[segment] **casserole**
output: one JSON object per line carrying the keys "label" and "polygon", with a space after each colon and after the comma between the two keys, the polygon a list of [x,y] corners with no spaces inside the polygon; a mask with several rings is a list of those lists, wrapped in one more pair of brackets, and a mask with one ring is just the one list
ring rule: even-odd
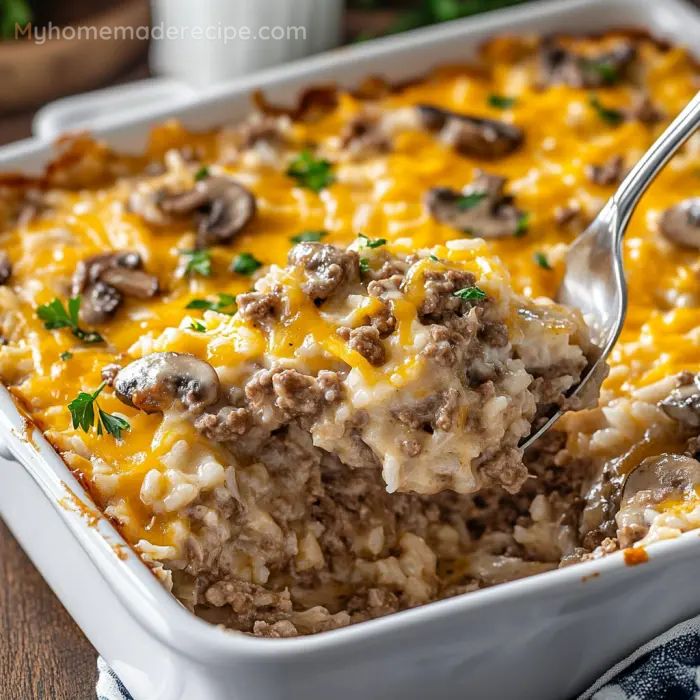
{"label": "casserole", "polygon": [[[470,690],[475,696],[484,696],[488,693],[497,692],[509,692],[509,687],[507,684],[516,681],[521,681],[523,677],[519,671],[505,677],[500,677],[506,674],[495,672],[494,666],[489,669],[488,664],[481,662],[479,665],[479,670],[475,671],[471,666],[466,665],[466,661],[463,657],[459,658],[464,652],[463,641],[455,642],[453,637],[451,644],[449,637],[449,627],[445,626],[443,629],[448,636],[441,640],[437,640],[430,650],[432,655],[433,650],[440,650],[439,660],[433,657],[430,661],[430,669],[439,673],[441,667],[443,675],[447,668],[455,677],[454,682],[449,686],[444,688],[444,695],[448,697],[450,693],[454,693],[457,688],[461,690]],[[543,644],[542,648],[547,649],[547,641],[552,645],[552,639],[547,640],[542,637],[539,619],[530,617],[535,608],[534,604],[526,610],[520,610],[521,615],[517,615],[517,604],[513,606],[503,605],[503,598],[499,598],[500,610],[499,615],[505,614],[506,609],[522,624],[527,623],[527,631],[519,640],[522,645],[532,645],[536,639]],[[541,697],[546,695],[545,691],[539,692],[540,688],[545,687],[555,688],[558,693],[564,687],[573,689],[578,686],[570,686],[560,685],[550,679],[548,684],[544,672],[545,668],[541,665],[532,664],[532,659],[528,667],[534,674],[536,672],[543,675],[532,676],[528,677],[526,687],[532,690],[535,697]],[[480,655],[488,648],[488,644],[480,635],[487,635],[486,629],[482,630],[481,625],[485,624],[493,631],[493,617],[486,617],[480,616],[480,613],[474,612],[474,618],[470,620],[470,626],[474,636],[469,637],[478,649],[477,653]],[[323,666],[327,662],[332,663],[333,658],[338,658],[338,654],[342,657],[348,658],[345,654],[352,654],[353,648],[342,650],[338,648],[334,649],[329,641],[327,651],[323,651],[324,647],[320,647],[310,643],[303,648],[308,649],[314,647],[317,652],[315,659],[319,666]],[[387,685],[377,688],[377,684],[375,674],[373,673],[366,678],[373,690],[378,695],[383,695],[400,692],[403,688],[394,684],[400,680],[396,677],[386,677],[386,683],[391,683],[391,685]],[[454,605],[459,601],[447,601],[422,610],[409,613],[401,613],[392,619],[398,620],[401,619],[405,620],[409,614],[414,615],[419,612],[425,614],[427,610],[432,610],[433,619],[440,617],[438,610],[455,610],[446,606]],[[498,590],[503,590],[509,588],[512,592],[517,585],[522,587],[515,590],[514,595],[522,595],[518,603],[523,605],[523,601],[528,597],[528,590],[533,590],[524,583],[532,584],[544,580],[542,579],[519,583],[520,584],[509,584]],[[407,684],[406,689],[402,694],[408,694],[410,698],[412,693],[417,692],[416,680],[407,669],[397,669],[397,673],[403,680],[405,677]],[[274,688],[278,681],[267,676],[270,681],[270,686],[265,689],[261,689],[256,693],[250,688],[242,687],[240,692],[245,697],[249,692],[262,697],[268,696],[273,697]],[[314,678],[307,674],[307,677],[303,680],[308,685],[298,685],[300,692],[304,691],[308,694],[313,694],[314,690],[314,683],[323,684],[322,674],[317,674]],[[364,680],[357,677],[357,673],[353,673],[345,679],[339,675],[334,677],[333,681],[329,687],[336,689],[341,687],[345,689],[345,683],[349,683],[350,677],[357,683],[361,684]],[[588,575],[583,567],[576,567],[575,574],[571,573],[575,570],[556,572],[556,574],[562,582],[566,581],[569,584],[572,580],[571,576],[584,576]],[[373,639],[372,632],[365,631],[363,635],[355,638],[369,654],[372,647],[371,640]],[[79,516],[86,517],[83,507],[77,507],[72,497],[64,495],[61,499],[64,508],[73,506],[72,510],[77,510]],[[385,656],[385,661],[390,658],[393,653],[396,659],[405,658],[408,653],[406,648],[400,650],[400,644],[388,650]],[[587,597],[585,591],[591,591],[595,588],[594,581],[587,581],[588,589],[582,592],[582,597],[577,599],[577,603],[583,603]],[[657,557],[652,555],[651,562],[643,568],[645,570],[638,574],[640,582],[646,580],[645,572],[646,568],[651,569]],[[609,561],[597,563],[596,571],[604,572],[609,570]],[[473,597],[480,599],[482,605],[488,607],[488,600],[493,600],[486,597],[486,593],[480,593]],[[601,583],[603,590],[596,591],[595,597],[608,595],[607,587]],[[367,623],[364,630],[369,630],[371,625],[374,631],[382,621]],[[348,684],[348,693],[361,691],[365,687],[356,685],[351,688]],[[673,602],[681,605],[685,605],[685,598],[680,594]],[[217,676],[217,672],[210,672],[207,677],[209,682],[214,682]],[[481,25],[484,31],[489,31],[489,27],[493,30],[497,30],[498,24],[494,27],[487,24]],[[547,627],[546,637],[556,627],[549,621]],[[569,5],[571,13],[579,10],[580,6],[576,4]],[[450,57],[450,54],[441,54],[439,58],[439,62],[443,62]],[[88,521],[93,521],[96,517],[88,510],[87,515]],[[326,635],[329,640],[334,634],[336,640],[339,639],[340,632]],[[198,638],[196,648],[203,653],[206,649],[200,645]],[[120,133],[123,136],[125,132],[116,128],[113,133],[118,137]],[[686,612],[687,608],[676,608],[673,613]],[[658,547],[660,558],[666,549],[662,546]],[[31,447],[29,447],[30,452],[22,451],[24,458],[31,454]],[[501,687],[496,686],[495,691],[493,684],[495,682],[506,684]],[[456,649],[451,647],[459,647],[461,653],[455,658]],[[108,661],[112,661],[115,657],[106,652]],[[572,668],[567,666],[569,676],[576,676],[576,673],[571,674]],[[679,540],[675,549],[668,551],[675,551],[682,547]],[[512,648],[514,654],[517,655],[517,643]],[[546,580],[550,582],[554,580],[554,573]],[[429,33],[424,33],[419,36],[423,37],[433,36]],[[618,576],[623,576],[623,574],[619,569],[613,569],[613,571],[618,571]],[[127,679],[127,684],[130,687],[134,686],[134,682],[130,683]],[[21,428],[21,424],[16,423],[15,429]],[[427,625],[432,629],[437,630],[437,626]],[[194,628],[189,640],[194,639]],[[590,671],[592,667],[587,667],[584,672],[586,673]],[[184,114],[193,114],[185,108]],[[562,665],[560,662],[557,666],[558,670],[562,669]],[[9,517],[11,526],[14,521],[13,517]],[[285,690],[278,687],[278,692],[283,693]],[[36,439],[37,444],[43,444],[40,439]],[[189,677],[187,682],[194,682],[193,678]],[[423,686],[422,691],[425,692],[429,687]],[[505,626],[506,622],[505,618],[500,618]],[[282,668],[281,664],[278,660],[277,668]],[[319,667],[310,666],[309,671]],[[517,13],[507,16],[518,17]],[[98,525],[101,529],[103,526],[98,520]],[[117,672],[122,673],[117,665],[116,667]],[[158,677],[165,678],[165,675],[158,674]],[[458,35],[454,34],[453,40],[457,39]],[[414,664],[411,668],[417,668],[418,664]],[[577,619],[575,624],[580,624],[581,621]],[[543,10],[545,18],[547,15],[547,11]],[[595,605],[599,605],[601,601],[596,601]],[[419,655],[423,653],[417,647]],[[284,655],[280,650],[280,659]],[[477,675],[483,671],[486,675]],[[59,496],[59,493],[54,493],[54,497]],[[243,647],[243,640],[238,640]],[[265,673],[264,669],[260,668],[261,673]],[[415,619],[426,619],[424,617],[414,618]],[[571,591],[567,591],[567,595],[571,595]],[[479,607],[478,610],[481,611],[485,608]],[[251,668],[255,668],[255,664],[251,664]],[[493,616],[493,610],[488,614]],[[365,639],[364,645],[360,640]],[[265,656],[261,654],[259,660]],[[583,565],[590,569],[591,567],[587,565]],[[285,642],[285,644],[293,644],[290,642]],[[216,103],[216,98],[211,99]],[[445,624],[443,619],[440,624]],[[473,630],[478,630],[479,635]],[[243,658],[243,652],[239,658]],[[464,674],[460,676],[460,670]],[[125,554],[121,549],[122,556]],[[543,686],[537,685],[542,682]],[[318,688],[324,687],[319,684]],[[199,693],[205,692],[200,689]],[[107,525],[103,528],[109,529]],[[173,636],[171,642],[175,641]],[[540,584],[541,587],[547,584]],[[207,653],[212,649],[208,648]],[[492,675],[494,678],[487,678]],[[390,78],[395,76],[390,74]],[[626,576],[627,571],[623,571]],[[552,597],[556,600],[556,595]],[[608,597],[605,602],[609,602]],[[457,619],[453,621],[457,624]],[[511,619],[509,624],[513,624]],[[580,675],[576,677],[580,680]],[[2,509],[5,510],[5,504]],[[442,666],[441,663],[447,664]],[[464,602],[460,599],[460,603]],[[74,484],[75,488],[78,486]],[[511,635],[508,636],[512,639]]]}

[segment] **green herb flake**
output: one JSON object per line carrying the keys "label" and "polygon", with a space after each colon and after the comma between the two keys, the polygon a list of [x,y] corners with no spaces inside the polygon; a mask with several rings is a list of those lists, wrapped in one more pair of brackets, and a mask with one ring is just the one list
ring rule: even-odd
{"label": "green herb flake", "polygon": [[387,240],[383,238],[373,239],[369,238],[365,235],[361,233],[357,235],[363,241],[363,246],[368,248],[373,249],[380,247],[386,244]]}
{"label": "green herb flake", "polygon": [[518,218],[516,230],[513,237],[519,238],[526,235],[530,224],[530,214],[527,212],[525,212],[520,214],[519,218]]}
{"label": "green herb flake", "polygon": [[[217,302],[206,299],[193,299],[186,305],[185,309],[204,310],[210,310],[227,315],[231,315],[235,312],[236,296],[225,293],[219,293]],[[232,310],[230,307],[234,307]]]}
{"label": "green herb flake", "polygon": [[624,121],[624,114],[619,110],[613,108],[605,107],[599,100],[597,96],[591,95],[589,98],[589,104],[597,113],[601,120],[612,126],[616,126]]}
{"label": "green herb flake", "polygon": [[185,274],[197,274],[201,276],[208,277],[212,276],[212,263],[211,252],[205,248],[200,249],[182,250],[180,252],[185,262]]}
{"label": "green herb flake", "polygon": [[197,332],[202,333],[206,332],[206,326],[202,323],[198,321],[194,320],[190,323],[189,330],[191,330]]}
{"label": "green herb flake", "polygon": [[436,256],[432,254],[430,256],[429,254],[429,259],[436,262],[440,262],[439,258]]}
{"label": "green herb flake", "polygon": [[296,244],[304,242],[318,242],[328,235],[328,232],[324,230],[307,230],[291,237],[290,240]]}
{"label": "green herb flake", "polygon": [[580,63],[581,68],[584,72],[598,77],[607,85],[612,85],[620,81],[620,73],[618,68],[609,60],[599,58],[595,59],[581,58]]}
{"label": "green herb flake", "polygon": [[475,192],[462,195],[456,200],[457,207],[461,210],[468,210],[474,207],[487,197],[487,193],[481,192]]}
{"label": "green herb flake", "polygon": [[295,180],[299,186],[305,187],[317,193],[329,186],[334,182],[334,175],[333,175],[330,162],[324,159],[316,159],[309,149],[305,149],[294,158],[287,169],[286,174]]}
{"label": "green herb flake", "polygon": [[487,99],[488,105],[494,108],[503,110],[511,108],[515,105],[517,101],[516,98],[495,94],[490,94]]}
{"label": "green herb flake", "polygon": [[60,352],[59,358],[63,361],[67,361],[73,358],[73,353],[69,351],[65,351],[61,353]]}
{"label": "green herb flake", "polygon": [[74,336],[87,344],[93,344],[103,342],[103,338],[99,333],[82,329],[79,325],[79,312],[81,301],[80,296],[76,296],[69,299],[66,308],[58,298],[53,299],[49,304],[40,305],[37,309],[37,317],[44,322],[45,329],[50,330],[55,330],[65,328],[69,328]]}
{"label": "green herb flake", "polygon": [[479,301],[485,299],[487,295],[482,289],[476,286],[471,286],[459,290],[454,292],[454,296],[467,301]]}
{"label": "green herb flake", "polygon": [[369,259],[365,257],[359,259],[359,269],[361,274],[365,274],[370,272],[371,270]]}
{"label": "green herb flake", "polygon": [[543,269],[547,270],[551,270],[553,269],[548,260],[546,254],[540,251],[534,252],[533,258],[537,265]]}
{"label": "green herb flake", "polygon": [[[67,405],[71,416],[73,429],[81,429],[87,433],[95,426],[98,435],[102,435],[106,432],[112,435],[117,439],[121,438],[123,431],[130,430],[130,425],[125,419],[109,413],[100,408],[96,401],[105,386],[104,381],[93,394],[82,391]],[[97,407],[97,421],[94,413]]]}
{"label": "green herb flake", "polygon": [[244,275],[251,275],[262,266],[262,263],[249,253],[245,252],[236,256],[233,261],[231,268],[233,272]]}
{"label": "green herb flake", "polygon": [[205,165],[203,165],[195,172],[194,177],[195,182],[198,182],[207,178],[210,174],[209,167]]}

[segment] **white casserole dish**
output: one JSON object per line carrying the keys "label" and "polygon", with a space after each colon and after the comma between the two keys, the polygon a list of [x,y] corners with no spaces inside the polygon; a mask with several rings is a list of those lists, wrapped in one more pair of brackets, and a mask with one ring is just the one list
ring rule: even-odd
{"label": "white casserole dish", "polygon": [[[96,512],[84,490],[38,431],[32,431],[4,389],[0,389],[0,434],[5,443],[0,486],[0,513],[80,627],[138,700],[221,700],[228,698],[272,700],[290,698],[350,700],[356,698],[485,698],[506,697],[559,700],[583,691],[598,674],[643,641],[700,610],[696,582],[700,576],[699,531],[649,547],[649,561],[637,566],[626,565],[621,554],[494,587],[319,635],[279,640],[253,638],[216,628],[194,617],[166,592],[109,523]],[[276,102],[293,98],[302,87],[332,80],[349,86],[371,72],[396,80],[425,72],[433,65],[465,58],[485,37],[502,32],[600,31],[614,27],[646,27],[658,36],[700,48],[700,15],[680,0],[569,0],[537,3],[365,45],[343,49],[211,90],[198,96],[182,95],[168,105],[142,105],[103,120],[96,132],[117,148],[141,149],[149,125],[175,115],[191,128],[204,128],[241,116],[249,109],[249,90],[261,87]],[[52,151],[49,143],[36,138],[0,149],[0,169],[32,171],[42,167]]]}

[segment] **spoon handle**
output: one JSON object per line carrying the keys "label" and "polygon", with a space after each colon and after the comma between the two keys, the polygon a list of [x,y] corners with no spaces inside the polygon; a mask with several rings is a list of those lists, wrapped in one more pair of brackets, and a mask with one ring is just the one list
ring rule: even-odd
{"label": "spoon handle", "polygon": [[675,153],[700,125],[700,90],[671,123],[626,176],[612,199],[613,208],[617,210],[617,224],[615,234],[619,241],[639,200],[659,172]]}

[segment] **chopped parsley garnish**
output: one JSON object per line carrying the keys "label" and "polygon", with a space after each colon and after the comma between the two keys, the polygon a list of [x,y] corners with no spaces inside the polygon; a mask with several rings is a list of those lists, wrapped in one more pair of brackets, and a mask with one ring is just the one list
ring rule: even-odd
{"label": "chopped parsley garnish", "polygon": [[530,215],[528,212],[524,212],[518,218],[516,230],[514,236],[519,238],[526,235],[530,222]]}
{"label": "chopped parsley garnish", "polygon": [[186,309],[205,310],[209,310],[228,315],[232,315],[235,311],[236,297],[233,295],[225,293],[219,293],[217,302],[206,299],[193,299],[187,304]]}
{"label": "chopped parsley garnish", "polygon": [[553,269],[544,253],[540,251],[534,253],[533,257],[536,263],[542,268],[546,270],[551,270]]}
{"label": "chopped parsley garnish", "polygon": [[[123,431],[130,430],[130,424],[123,418],[106,412],[96,403],[96,399],[105,387],[104,381],[94,393],[80,392],[68,405],[72,420],[73,429],[81,428],[84,432],[88,433],[92,427],[96,427],[97,434],[101,436],[105,432],[113,435],[116,439],[120,439]],[[97,418],[94,410],[97,409]]]}
{"label": "chopped parsley garnish", "polygon": [[483,192],[475,192],[464,195],[461,195],[456,201],[458,208],[462,210],[467,210],[472,208],[479,204],[483,199],[487,197],[487,194]]}
{"label": "chopped parsley garnish", "polygon": [[369,263],[369,259],[365,257],[359,259],[359,269],[361,274],[365,274],[370,272],[371,268]]}
{"label": "chopped parsley garnish", "polygon": [[205,325],[198,321],[194,320],[190,323],[189,330],[190,330],[202,333],[206,332],[206,328]]}
{"label": "chopped parsley garnish", "polygon": [[316,159],[309,149],[305,149],[294,158],[287,169],[286,174],[290,177],[296,180],[297,184],[307,188],[317,193],[332,184],[334,180],[330,162],[324,159]]}
{"label": "chopped parsley garnish", "polygon": [[194,177],[195,182],[198,182],[207,178],[210,174],[209,167],[205,165],[203,165],[195,172]]}
{"label": "chopped parsley garnish", "polygon": [[597,113],[601,120],[612,126],[616,126],[624,121],[624,114],[619,110],[613,108],[605,107],[599,100],[597,96],[591,95],[589,98],[589,104]]}
{"label": "chopped parsley garnish", "polygon": [[87,331],[79,327],[79,312],[81,301],[81,296],[75,296],[68,299],[67,310],[58,298],[53,299],[50,303],[42,305],[37,308],[37,317],[44,322],[45,329],[50,330],[54,330],[64,328],[69,328],[74,336],[87,344],[91,344],[103,342],[102,336],[98,333],[94,331]]}
{"label": "chopped parsley garnish", "polygon": [[205,277],[210,277],[212,274],[212,264],[211,253],[208,249],[181,250],[180,252],[185,261],[185,274],[198,274]]}
{"label": "chopped parsley garnish", "polygon": [[599,59],[580,58],[580,65],[583,71],[589,74],[598,75],[605,85],[611,85],[617,83],[620,78],[620,73],[618,69],[610,60]]}
{"label": "chopped parsley garnish", "polygon": [[488,104],[492,107],[499,109],[508,109],[512,107],[516,104],[516,98],[495,94],[490,94],[487,99]]}
{"label": "chopped parsley garnish", "polygon": [[73,358],[73,353],[69,351],[65,351],[59,354],[59,356],[62,361],[67,361]]}
{"label": "chopped parsley garnish", "polygon": [[471,286],[459,290],[454,292],[454,296],[458,297],[464,300],[471,301],[479,301],[484,299],[488,295],[482,289],[476,286]]}
{"label": "chopped parsley garnish", "polygon": [[361,233],[357,236],[362,239],[364,247],[374,249],[382,246],[386,244],[387,240],[383,238],[373,239],[369,238],[365,235]]}
{"label": "chopped parsley garnish", "polygon": [[329,234],[324,230],[307,230],[291,237],[290,239],[293,243],[312,242],[317,242]]}
{"label": "chopped parsley garnish", "polygon": [[439,258],[436,256],[432,254],[430,256],[429,254],[429,259],[436,262],[440,262]]}
{"label": "chopped parsley garnish", "polygon": [[245,252],[236,256],[233,261],[231,268],[233,272],[244,275],[250,275],[262,266],[262,263],[249,253]]}

